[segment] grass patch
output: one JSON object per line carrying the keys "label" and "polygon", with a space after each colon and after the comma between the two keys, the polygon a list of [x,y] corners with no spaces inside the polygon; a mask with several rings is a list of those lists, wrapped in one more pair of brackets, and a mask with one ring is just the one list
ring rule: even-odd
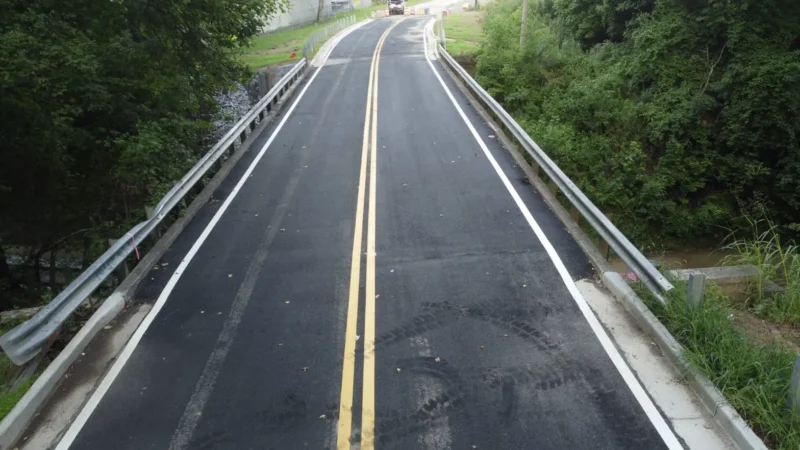
{"label": "grass patch", "polygon": [[[13,408],[19,400],[29,389],[37,377],[35,376],[24,382],[13,391],[6,391],[17,376],[21,368],[15,365],[5,354],[0,353],[0,420],[2,420]],[[0,324],[0,335],[4,334],[25,321],[27,318],[18,318],[11,320],[3,320]]]}
{"label": "grass patch", "polygon": [[35,381],[37,377],[32,377],[24,382],[15,390],[0,394],[0,420],[6,417],[21,398],[30,388]]}
{"label": "grass patch", "polygon": [[255,54],[243,54],[240,59],[252,69],[255,69],[277,64],[281,64],[285,62],[296,61],[303,57],[299,50],[295,58],[291,58],[291,52],[287,54],[283,53]]}
{"label": "grass patch", "polygon": [[484,38],[484,34],[482,26],[482,21],[483,13],[480,11],[470,11],[466,12],[458,12],[447,16],[443,18],[444,22],[445,35],[447,40],[446,46],[448,53],[454,56],[458,56],[469,55],[473,56],[478,54],[480,50],[480,45]]}
{"label": "grass patch", "polygon": [[[743,306],[758,316],[773,322],[800,326],[800,250],[793,241],[783,242],[775,224],[768,220],[756,220],[746,218],[750,225],[747,237],[734,240],[724,248],[734,253],[724,261],[729,264],[746,264],[758,266],[760,275],[751,285]],[[764,287],[767,282],[772,282],[784,288],[781,293],[765,293]]]}
{"label": "grass patch", "polygon": [[794,351],[774,340],[766,343],[758,343],[734,324],[730,301],[715,284],[708,283],[704,306],[698,309],[686,309],[686,284],[673,279],[675,289],[667,295],[667,304],[663,305],[652,297],[643,285],[637,285],[636,290],[658,318],[685,348],[685,356],[692,365],[702,371],[723,393],[733,406],[770,448],[779,449],[800,449],[800,422],[788,407],[787,398],[795,355]]}

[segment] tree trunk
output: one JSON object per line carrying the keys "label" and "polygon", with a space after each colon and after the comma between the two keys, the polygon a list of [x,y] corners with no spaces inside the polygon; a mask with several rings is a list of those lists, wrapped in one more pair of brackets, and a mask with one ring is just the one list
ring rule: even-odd
{"label": "tree trunk", "polygon": [[523,6],[521,20],[521,26],[520,45],[521,49],[524,45],[526,32],[526,26],[528,10],[528,0],[523,0]]}
{"label": "tree trunk", "polygon": [[90,256],[90,252],[92,241],[91,237],[88,233],[83,236],[83,243],[82,260],[81,269],[82,271],[87,269],[91,263]]}
{"label": "tree trunk", "polygon": [[0,289],[9,288],[15,284],[11,271],[5,256],[4,249],[2,245],[0,245]]}
{"label": "tree trunk", "polygon": [[31,267],[32,279],[30,282],[35,286],[40,286],[42,282],[41,277],[41,259],[45,251],[45,247],[41,246],[35,253],[31,262]]}
{"label": "tree trunk", "polygon": [[49,256],[49,282],[52,292],[56,292],[56,279],[57,275],[56,258],[57,253],[56,249],[51,249]]}
{"label": "tree trunk", "polygon": [[318,9],[317,20],[318,24],[323,19],[324,5],[324,1],[326,0],[319,0]]}

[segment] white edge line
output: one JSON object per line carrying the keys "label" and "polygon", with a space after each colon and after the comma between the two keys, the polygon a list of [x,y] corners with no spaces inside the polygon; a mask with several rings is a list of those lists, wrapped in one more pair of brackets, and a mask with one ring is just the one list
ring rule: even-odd
{"label": "white edge line", "polygon": [[[68,450],[132,354],[145,333],[166,302],[170,294],[179,280],[182,274],[245,183],[300,101],[318,74],[324,64],[323,60],[282,119],[225,201],[179,264],[159,296],[150,312],[142,322],[123,350],[118,356],[116,361],[65,433],[55,450]],[[353,27],[340,36],[334,47],[345,35],[359,27]]]}
{"label": "white edge line", "polygon": [[428,55],[427,44],[427,35],[423,33],[426,61],[464,122],[467,126],[524,216],[550,257],[570,293],[606,352],[644,411],[669,449],[676,450],[684,448],[679,441],[631,370],[601,325],[569,274],[558,254],[497,162],[476,130],[433,65]]}

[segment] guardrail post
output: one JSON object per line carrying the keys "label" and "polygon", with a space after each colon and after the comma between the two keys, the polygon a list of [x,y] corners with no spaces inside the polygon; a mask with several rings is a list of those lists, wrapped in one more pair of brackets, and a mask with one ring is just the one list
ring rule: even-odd
{"label": "guardrail post", "polygon": [[446,37],[443,24],[444,18],[444,14],[440,17],[439,25],[440,37],[440,41],[442,46],[446,51]]}
{"label": "guardrail post", "polygon": [[[153,207],[145,206],[145,212],[147,219],[152,219],[154,216],[154,209]],[[154,231],[156,235],[156,239],[160,239],[162,235],[162,233],[161,226],[160,225],[156,227]]]}
{"label": "guardrail post", "polygon": [[580,224],[581,215],[579,210],[575,207],[573,205],[570,210],[570,215],[573,220],[578,224]]}
{"label": "guardrail post", "polygon": [[547,184],[548,188],[552,193],[552,194],[556,195],[558,191],[558,187],[557,186],[553,180],[549,180]]}
{"label": "guardrail post", "polygon": [[[128,276],[129,270],[127,265],[127,261],[124,260],[118,267],[116,267],[114,271],[120,283]],[[112,239],[108,239],[109,248],[115,244],[116,240]]]}
{"label": "guardrail post", "polygon": [[259,71],[258,74],[259,95],[259,99],[265,96],[269,90],[269,82],[267,74],[265,71]]}
{"label": "guardrail post", "polygon": [[687,301],[687,306],[690,308],[702,308],[705,290],[706,275],[701,273],[691,273],[688,278]]}

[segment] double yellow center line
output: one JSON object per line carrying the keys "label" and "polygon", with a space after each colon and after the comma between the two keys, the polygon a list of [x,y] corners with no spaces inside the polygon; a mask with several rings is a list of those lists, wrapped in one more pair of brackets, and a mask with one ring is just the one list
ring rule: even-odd
{"label": "double yellow center line", "polygon": [[378,86],[378,75],[381,49],[388,35],[400,20],[388,28],[380,38],[373,54],[369,77],[358,190],[350,278],[339,415],[337,435],[337,450],[350,450],[351,444],[355,368],[360,277],[361,269],[361,252],[363,237],[364,203],[367,180],[367,162],[369,159],[369,202],[367,220],[366,270],[365,291],[364,356],[361,426],[361,450],[374,450],[375,406],[375,269],[376,185]]}

